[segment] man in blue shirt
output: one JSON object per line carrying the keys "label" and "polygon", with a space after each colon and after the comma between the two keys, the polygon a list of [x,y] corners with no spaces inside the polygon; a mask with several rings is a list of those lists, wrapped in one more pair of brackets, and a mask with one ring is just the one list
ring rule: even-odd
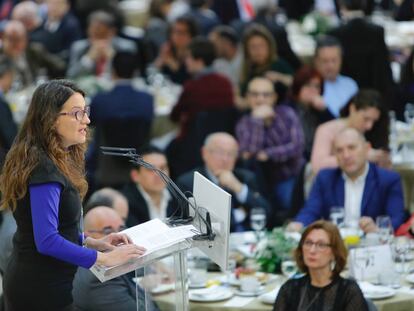
{"label": "man in blue shirt", "polygon": [[342,62],[342,48],[339,41],[335,38],[330,36],[324,36],[317,42],[317,46],[315,51],[314,62],[315,67],[320,73],[324,79],[323,98],[327,107],[334,117],[339,117],[341,108],[345,106],[353,95],[355,95],[358,90],[358,84],[351,78],[340,74]]}

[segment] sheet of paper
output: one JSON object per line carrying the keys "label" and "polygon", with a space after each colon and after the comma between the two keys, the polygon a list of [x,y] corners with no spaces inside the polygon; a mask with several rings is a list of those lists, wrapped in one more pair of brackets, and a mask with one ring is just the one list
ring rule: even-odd
{"label": "sheet of paper", "polygon": [[234,296],[234,297],[227,301],[224,305],[226,307],[241,307],[245,306],[253,301],[256,298],[250,297],[246,297]]}
{"label": "sheet of paper", "polygon": [[189,225],[174,227],[168,227],[164,222],[159,219],[155,219],[127,229],[121,232],[126,234],[130,237],[134,244],[145,247],[147,250],[146,254],[173,244],[195,235],[198,231],[193,225]]}

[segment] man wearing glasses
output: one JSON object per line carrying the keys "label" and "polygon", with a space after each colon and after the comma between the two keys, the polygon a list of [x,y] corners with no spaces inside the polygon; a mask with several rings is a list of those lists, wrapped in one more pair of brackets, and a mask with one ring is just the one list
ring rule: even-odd
{"label": "man wearing glasses", "polygon": [[[132,277],[128,274],[120,276],[111,280],[102,283],[88,270],[83,268],[79,268],[75,277],[73,285],[73,297],[75,306],[81,310],[93,310],[110,311],[114,310],[127,311],[133,311],[137,310],[135,283],[132,281]],[[111,233],[122,231],[125,227],[124,222],[114,209],[103,206],[93,207],[85,216],[84,221],[84,230],[86,235],[95,238],[101,238]],[[144,294],[141,288],[138,289],[139,301],[139,310],[145,309]],[[151,303],[150,311],[158,310],[155,304]]]}

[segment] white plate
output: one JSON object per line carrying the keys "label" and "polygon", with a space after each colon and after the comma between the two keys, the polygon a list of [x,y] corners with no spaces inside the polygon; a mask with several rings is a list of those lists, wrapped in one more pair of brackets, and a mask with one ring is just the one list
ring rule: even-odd
{"label": "white plate", "polygon": [[[261,281],[261,284],[264,285],[272,282],[278,279],[279,277],[278,275],[272,274],[267,274],[268,276],[266,280],[265,281]],[[236,277],[233,273],[230,277],[229,284],[233,286],[240,286],[240,279],[236,278]],[[227,281],[227,277],[225,276],[223,276],[218,279],[223,283],[226,283]],[[259,277],[266,273],[261,272],[256,272],[253,276]]]}
{"label": "white plate", "polygon": [[363,292],[365,298],[370,299],[382,299],[389,298],[395,295],[396,293],[397,292],[393,289],[386,287],[380,286],[376,286],[376,288],[375,289],[371,289]]}
{"label": "white plate", "polygon": [[239,290],[235,290],[235,294],[239,296],[248,297],[253,297],[258,296],[264,293],[265,289],[265,287],[264,286],[260,286],[257,290],[258,291],[252,292],[245,291]]}
{"label": "white plate", "polygon": [[260,295],[258,298],[262,303],[266,304],[273,305],[275,301],[277,296],[280,289],[280,287],[276,287],[275,289],[270,292]]}
{"label": "white plate", "polygon": [[166,293],[175,289],[175,285],[174,283],[170,283],[168,284],[160,284],[160,285],[156,287],[151,290],[151,293],[157,295],[157,294],[161,294]]}
{"label": "white plate", "polygon": [[414,273],[407,275],[405,279],[407,282],[414,284]]}
{"label": "white plate", "polygon": [[234,295],[233,291],[228,288],[219,286],[214,286],[209,288],[196,290],[190,290],[189,293],[189,299],[190,301],[199,302],[213,302],[226,300],[230,298]]}

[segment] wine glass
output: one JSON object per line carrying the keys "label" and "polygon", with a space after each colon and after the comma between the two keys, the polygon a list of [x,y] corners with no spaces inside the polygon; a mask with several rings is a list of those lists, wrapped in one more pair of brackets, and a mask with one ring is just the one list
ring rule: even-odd
{"label": "wine glass", "polygon": [[353,254],[353,263],[355,267],[360,269],[360,277],[359,281],[364,281],[364,273],[366,269],[370,264],[371,262],[371,258],[370,254],[365,247],[359,247],[354,249]]}
{"label": "wine glass", "polygon": [[250,221],[251,227],[255,232],[257,241],[259,241],[260,233],[265,227],[266,225],[266,211],[264,208],[260,207],[255,207],[251,209],[250,214]]}
{"label": "wine glass", "polygon": [[376,223],[378,230],[380,242],[383,244],[387,244],[391,242],[393,235],[393,229],[391,219],[390,217],[385,215],[377,216]]}
{"label": "wine glass", "polygon": [[345,212],[343,207],[335,206],[334,206],[330,208],[330,215],[329,217],[331,222],[335,224],[338,228],[342,226],[344,222],[345,216]]}

